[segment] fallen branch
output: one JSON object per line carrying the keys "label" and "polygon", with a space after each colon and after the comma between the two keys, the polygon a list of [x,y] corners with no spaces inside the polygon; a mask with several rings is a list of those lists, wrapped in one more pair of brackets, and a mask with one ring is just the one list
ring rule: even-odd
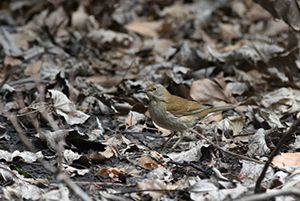
{"label": "fallen branch", "polygon": [[268,200],[275,197],[280,196],[288,196],[286,195],[292,196],[292,195],[300,198],[300,192],[298,188],[289,188],[289,189],[271,190],[265,193],[257,194],[249,196],[246,196],[243,198],[235,200],[233,201],[255,201]]}
{"label": "fallen branch", "polygon": [[256,182],[255,189],[255,193],[260,193],[261,191],[261,183],[265,175],[265,174],[273,159],[279,152],[282,146],[291,135],[296,131],[297,131],[300,126],[300,119],[297,119],[289,129],[286,133],[281,139],[274,150],[273,151],[269,157],[267,162],[266,162],[262,171]]}
{"label": "fallen branch", "polygon": [[260,164],[264,164],[264,162],[242,155],[226,150],[210,140],[202,135],[198,132],[196,130],[192,129],[192,133],[193,132],[197,134],[203,139],[205,140],[211,145],[215,148],[216,148],[228,154],[233,155],[239,158],[250,161],[255,162]]}

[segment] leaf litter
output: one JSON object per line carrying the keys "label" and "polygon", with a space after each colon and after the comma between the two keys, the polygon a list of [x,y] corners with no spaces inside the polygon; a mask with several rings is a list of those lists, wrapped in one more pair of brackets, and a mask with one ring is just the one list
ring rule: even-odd
{"label": "leaf litter", "polygon": [[[253,188],[270,154],[285,133],[300,115],[299,99],[299,34],[293,30],[299,30],[298,20],[299,10],[288,4],[283,6],[277,2],[232,0],[216,1],[101,1],[35,1],[24,0],[1,3],[0,54],[0,159],[1,200],[23,199],[28,200],[230,200],[246,199],[254,195]],[[212,105],[238,104],[236,109],[211,116],[185,132],[177,147],[171,150],[180,135],[176,135],[162,148],[162,144],[172,132],[159,127],[152,122],[147,109],[148,97],[138,92],[150,83],[161,83],[174,95]],[[273,165],[268,168],[261,187],[266,192],[277,193],[276,189],[287,190],[298,185],[299,132],[297,130],[280,149],[280,154],[271,161]],[[277,196],[276,200],[292,199],[292,195],[287,197]],[[290,14],[284,15],[285,8],[290,9]],[[283,19],[274,21],[273,17]]]}

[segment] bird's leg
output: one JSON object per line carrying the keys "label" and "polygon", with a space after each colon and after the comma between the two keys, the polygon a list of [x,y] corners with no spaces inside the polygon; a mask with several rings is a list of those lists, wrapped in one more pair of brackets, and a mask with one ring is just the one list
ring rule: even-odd
{"label": "bird's leg", "polygon": [[196,140],[194,136],[188,135],[187,136],[186,131],[182,131],[184,132],[181,132],[181,136],[177,141],[172,147],[170,150],[173,151],[179,144],[181,142],[184,140],[189,139],[195,141]]}
{"label": "bird's leg", "polygon": [[[171,150],[172,151],[177,147],[179,143],[185,139],[189,139],[190,137],[191,136],[187,136],[185,132],[183,131],[181,132],[180,133],[180,137],[172,147]],[[169,138],[163,143],[161,147],[165,147],[170,140],[176,133],[177,132],[173,132]]]}
{"label": "bird's leg", "polygon": [[169,141],[176,133],[177,132],[173,132],[169,138],[163,143],[161,147],[165,147],[166,145]]}
{"label": "bird's leg", "polygon": [[172,151],[178,146],[180,142],[186,138],[186,136],[182,131],[180,137],[172,147],[170,150]]}

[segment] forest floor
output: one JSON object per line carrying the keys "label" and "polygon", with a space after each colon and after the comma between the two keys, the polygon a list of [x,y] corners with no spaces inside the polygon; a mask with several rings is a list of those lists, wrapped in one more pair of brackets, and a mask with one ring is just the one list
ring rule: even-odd
{"label": "forest floor", "polygon": [[[62,0],[58,1],[34,0],[0,1],[0,4],[0,121],[0,200],[212,200],[216,201],[235,200],[295,200],[299,193],[294,190],[300,183],[299,173],[300,159],[300,138],[297,120],[300,114],[299,35],[282,20],[275,20],[272,15],[251,0],[180,0],[153,1],[143,0],[110,0],[96,1]],[[186,137],[175,149],[171,149],[181,135],[175,135],[165,147],[161,146],[172,132],[154,125],[147,110],[149,99],[145,94],[137,92],[146,88],[149,83],[161,83],[174,95],[214,106],[230,104],[236,105],[236,109],[212,115],[183,133]],[[262,182],[258,179],[268,158],[271,163],[262,176]],[[277,146],[279,152],[274,152],[277,157],[269,158]],[[278,144],[284,135],[285,143]]]}

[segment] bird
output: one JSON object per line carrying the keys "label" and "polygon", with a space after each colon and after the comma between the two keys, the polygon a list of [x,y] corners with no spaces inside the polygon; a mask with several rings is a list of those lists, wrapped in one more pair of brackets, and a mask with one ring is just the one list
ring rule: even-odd
{"label": "bird", "polygon": [[150,100],[148,108],[151,118],[157,125],[161,127],[175,132],[173,134],[163,145],[164,147],[166,144],[175,133],[176,132],[182,132],[190,128],[192,128],[200,121],[207,117],[216,112],[228,110],[233,109],[237,106],[233,105],[228,105],[216,107],[204,105],[195,101],[185,99],[181,97],[171,94],[163,85],[158,83],[154,83],[149,85],[142,91],[148,96]]}

